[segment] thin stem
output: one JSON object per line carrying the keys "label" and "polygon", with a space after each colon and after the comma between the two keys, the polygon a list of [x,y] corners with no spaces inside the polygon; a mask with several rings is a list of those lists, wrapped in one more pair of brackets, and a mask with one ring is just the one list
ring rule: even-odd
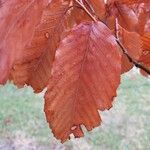
{"label": "thin stem", "polygon": [[87,9],[79,0],[75,0],[76,3],[80,5],[78,6],[82,6],[81,7],[91,18],[94,22],[97,22],[98,21]]}
{"label": "thin stem", "polygon": [[118,30],[119,31],[118,25],[118,21],[116,18],[115,27],[116,41],[120,47],[124,55],[126,55],[126,56],[130,62],[134,64],[137,68],[139,68],[143,70],[150,75],[150,69],[146,67],[142,64],[133,59],[129,54],[126,49],[120,41],[119,38]]}
{"label": "thin stem", "polygon": [[88,6],[93,14],[95,15],[95,12],[93,8],[89,2],[88,0],[85,0],[85,2]]}

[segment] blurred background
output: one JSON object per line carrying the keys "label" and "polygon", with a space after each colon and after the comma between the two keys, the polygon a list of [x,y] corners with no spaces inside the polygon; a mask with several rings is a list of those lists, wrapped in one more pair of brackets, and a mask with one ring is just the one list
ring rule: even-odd
{"label": "blurred background", "polygon": [[138,74],[137,71],[134,70],[122,76],[122,83],[118,90],[118,96],[113,103],[113,107],[109,111],[101,112],[101,116],[103,121],[102,126],[99,127],[90,132],[86,132],[84,138],[77,139],[73,139],[67,142],[63,145],[53,137],[51,131],[48,127],[43,110],[44,101],[43,100],[43,94],[39,94],[35,95],[31,88],[27,87],[23,89],[18,89],[10,83],[0,87],[0,150],[150,150],[150,79],[144,77]]}

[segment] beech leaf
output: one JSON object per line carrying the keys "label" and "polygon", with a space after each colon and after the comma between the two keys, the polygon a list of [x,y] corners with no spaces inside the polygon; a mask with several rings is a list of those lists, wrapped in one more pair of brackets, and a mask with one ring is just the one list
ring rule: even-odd
{"label": "beech leaf", "polygon": [[0,84],[4,84],[8,78],[8,76],[14,62],[21,57],[22,57],[22,50],[25,46],[27,44],[30,42],[34,33],[35,29],[39,22],[41,17],[42,11],[47,3],[49,2],[45,0],[34,0],[30,1],[26,0],[23,1],[19,0],[9,0],[5,1],[3,0],[1,1],[0,14],[0,64]]}
{"label": "beech leaf", "polygon": [[[140,62],[146,66],[146,67],[150,69],[150,33],[148,33],[146,34],[141,37],[143,43],[142,46],[143,49],[141,57],[139,58],[139,62]],[[149,75],[145,72],[141,70],[141,72],[144,76],[148,76]]]}
{"label": "beech leaf", "polygon": [[43,13],[42,17],[41,22],[38,26],[35,31],[35,33],[30,45],[27,45],[23,51],[24,57],[24,58],[16,64],[14,66],[11,72],[11,78],[18,87],[22,86],[25,84],[31,85],[35,91],[35,92],[39,92],[43,90],[47,84],[51,73],[51,68],[53,60],[54,60],[55,52],[61,39],[61,36],[65,29],[65,24],[64,26],[65,18],[65,14],[68,8],[69,4],[68,2],[64,2],[60,0],[53,0],[46,8]]}
{"label": "beech leaf", "polygon": [[88,23],[83,23],[73,28],[69,35],[62,41],[59,47],[56,52],[56,57],[53,66],[52,70],[52,74],[48,85],[48,89],[45,96],[45,111],[47,119],[54,134],[57,139],[61,139],[62,142],[66,141],[73,132],[75,137],[79,137],[83,136],[83,132],[80,125],[84,125],[87,129],[87,130],[91,130],[95,127],[100,125],[101,121],[98,111],[98,109],[103,110],[111,108],[113,99],[116,95],[116,91],[118,87],[120,82],[121,66],[121,56],[116,43],[115,38],[110,31],[103,23],[99,22],[94,23],[86,22]]}

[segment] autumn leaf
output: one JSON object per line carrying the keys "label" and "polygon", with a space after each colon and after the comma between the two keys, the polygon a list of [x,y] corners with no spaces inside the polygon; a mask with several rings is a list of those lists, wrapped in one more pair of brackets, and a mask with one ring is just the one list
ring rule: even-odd
{"label": "autumn leaf", "polygon": [[143,50],[142,46],[142,42],[143,43],[139,34],[135,32],[129,32],[121,27],[120,26],[119,31],[120,40],[126,49],[127,51],[132,57],[133,58],[137,60],[139,59],[142,53],[142,48]]}
{"label": "autumn leaf", "polygon": [[39,22],[41,17],[42,11],[47,3],[49,2],[45,0],[34,0],[30,1],[26,0],[24,1],[16,0],[6,1],[2,0],[1,2],[0,13],[0,31],[1,29],[0,36],[0,75],[1,73],[0,80],[0,84],[4,84],[6,81],[8,77],[10,70],[11,69],[14,62],[19,59],[22,55],[22,50],[25,46],[27,44],[30,42],[33,36],[35,29]]}
{"label": "autumn leaf", "polygon": [[89,0],[89,2],[91,5],[95,13],[98,17],[99,19],[103,20],[105,17],[106,11],[105,7],[105,3],[104,0]]}
{"label": "autumn leaf", "polygon": [[42,17],[41,22],[38,26],[35,31],[35,33],[30,45],[26,46],[24,50],[23,51],[24,58],[16,64],[14,66],[11,72],[11,78],[18,87],[22,86],[25,84],[31,85],[36,92],[39,92],[44,89],[48,82],[51,72],[51,68],[53,60],[54,60],[55,52],[59,43],[61,39],[62,34],[65,29],[64,21],[65,19],[65,15],[67,11],[69,4],[68,2],[63,2],[60,0],[53,0],[47,7],[44,11]]}
{"label": "autumn leaf", "polygon": [[[146,67],[150,69],[150,33],[146,34],[141,37],[143,43],[142,46],[143,49],[141,57],[139,58],[139,62],[140,62],[146,66]],[[141,72],[144,76],[148,76],[149,75],[145,72],[141,70]]]}
{"label": "autumn leaf", "polygon": [[69,19],[74,21],[74,22],[73,26],[75,24],[79,24],[84,21],[93,21],[91,19],[85,11],[80,8],[79,8],[75,6],[74,6],[71,12],[71,19]]}
{"label": "autumn leaf", "polygon": [[[117,32],[119,40],[124,47],[126,51],[133,59],[138,61],[141,56],[143,50],[142,45],[143,44],[141,38],[139,34],[135,32],[129,32],[123,28],[121,26],[117,25],[118,26],[118,30]],[[130,60],[127,55],[125,55],[123,51],[122,51],[120,47],[120,51],[122,52],[122,71],[120,72],[124,73],[127,72],[132,69],[134,65]]]}
{"label": "autumn leaf", "polygon": [[149,3],[150,1],[148,0],[109,0],[107,1],[116,2],[122,4],[130,5],[144,3]]}
{"label": "autumn leaf", "polygon": [[121,63],[122,61],[121,66],[122,64],[121,68],[123,68],[121,70],[122,74],[128,72],[129,71],[134,67],[133,63],[129,61],[128,57],[123,54],[122,55],[122,59]]}
{"label": "autumn leaf", "polygon": [[0,84],[5,84],[8,79],[13,81],[17,87],[23,87],[25,84],[31,86],[35,92],[41,92],[44,88],[48,88],[45,97],[45,104],[44,109],[47,121],[53,132],[55,137],[63,142],[70,138],[71,133],[76,137],[82,137],[84,134],[81,126],[83,125],[89,131],[101,124],[101,118],[98,111],[103,111],[112,107],[112,103],[119,85],[121,74],[131,69],[134,65],[139,68],[142,74],[146,76],[150,73],[150,19],[149,15],[150,11],[150,0],[79,0],[4,0],[0,0]]}
{"label": "autumn leaf", "polygon": [[[122,0],[122,4],[123,3],[130,5],[144,3],[149,3],[150,1],[148,0]],[[118,1],[119,1],[120,0],[118,0]]]}
{"label": "autumn leaf", "polygon": [[83,136],[83,132],[81,128],[82,123],[87,129],[87,130],[91,130],[102,122],[97,109],[103,110],[111,108],[113,99],[116,95],[116,91],[120,82],[121,64],[121,57],[114,37],[109,29],[101,22],[91,23],[87,23],[83,23],[74,28],[70,33],[61,43],[57,51],[55,61],[52,70],[52,75],[48,87],[45,98],[45,111],[47,119],[54,134],[57,139],[61,139],[62,143],[63,142],[68,139],[71,133],[73,133],[75,137],[79,137]]}
{"label": "autumn leaf", "polygon": [[111,29],[113,28],[113,24],[117,18],[119,25],[128,31],[132,32],[137,30],[136,29],[138,24],[138,18],[136,14],[133,9],[124,4],[115,2],[108,1],[108,3],[106,7],[107,8],[107,12],[106,21],[108,26],[112,28]]}
{"label": "autumn leaf", "polygon": [[139,33],[141,35],[143,35],[145,31],[145,27],[147,22],[149,19],[149,10],[148,12],[146,8],[147,6],[146,5],[148,4],[142,4],[137,7],[139,7],[138,10],[138,26],[136,27],[137,29],[136,28],[138,34]]}
{"label": "autumn leaf", "polygon": [[117,15],[119,24],[124,28],[129,31],[135,31],[136,27],[138,23],[138,19],[136,15],[133,10],[125,5],[115,4],[117,5],[115,5],[118,11]]}

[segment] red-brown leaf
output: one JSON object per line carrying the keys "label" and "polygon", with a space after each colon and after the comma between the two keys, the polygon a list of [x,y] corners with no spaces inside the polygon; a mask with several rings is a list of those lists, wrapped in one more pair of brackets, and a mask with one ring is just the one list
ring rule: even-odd
{"label": "red-brown leaf", "polygon": [[[143,63],[146,67],[150,69],[150,33],[147,34],[141,37],[143,44],[143,52],[139,60],[139,62]],[[142,74],[146,76],[147,75],[148,77],[148,74],[143,72],[142,70]]]}
{"label": "red-brown leaf", "polygon": [[[133,9],[124,4],[116,2],[108,1],[107,10],[109,11],[107,11],[108,13],[107,20],[111,17],[112,19],[112,15],[113,16],[118,19],[118,21],[119,25],[120,25],[124,28],[129,31],[135,31],[138,23],[138,19]],[[109,23],[108,25],[110,26]],[[113,19],[112,21],[114,21]]]}
{"label": "red-brown leaf", "polygon": [[125,5],[121,5],[117,4],[116,6],[118,10],[118,14],[117,15],[119,23],[122,27],[129,31],[135,31],[136,29],[136,27],[138,23],[138,19],[136,15],[133,10],[128,7]]}
{"label": "red-brown leaf", "polygon": [[95,13],[99,18],[100,19],[104,19],[105,13],[106,13],[104,0],[89,0],[89,2],[93,8]]}
{"label": "red-brown leaf", "polygon": [[141,55],[143,47],[142,49],[142,41],[140,35],[135,32],[129,32],[126,30],[120,27],[119,33],[120,37],[120,39],[122,43],[126,49],[128,53],[129,53],[132,58],[138,60]]}
{"label": "red-brown leaf", "polygon": [[[126,49],[126,50],[131,57],[135,60],[139,60],[140,57],[142,53],[142,41],[140,35],[135,32],[129,32],[121,27],[119,27],[119,35],[121,43],[123,44]],[[124,73],[130,70],[134,66],[133,63],[131,63],[125,54],[123,54],[122,61],[122,73]]]}
{"label": "red-brown leaf", "polygon": [[26,0],[22,1],[23,0],[9,0],[5,1],[3,0],[1,1],[2,5],[0,8],[0,76],[0,83],[5,83],[8,77],[9,72],[15,60],[19,59],[22,55],[22,50],[25,46],[28,42],[29,43],[33,36],[35,29],[35,28],[39,22],[41,17],[42,11],[44,7],[48,2],[47,0],[34,0],[30,1]]}
{"label": "red-brown leaf", "polygon": [[121,66],[122,64],[121,68],[123,68],[121,70],[122,74],[127,72],[131,70],[134,66],[132,62],[130,62],[127,56],[123,54],[122,55],[122,61]]}
{"label": "red-brown leaf", "polygon": [[79,8],[75,6],[74,6],[71,12],[71,17],[73,21],[77,24],[79,24],[84,21],[91,21],[91,19],[85,11],[80,8]]}
{"label": "red-brown leaf", "polygon": [[[121,3],[127,4],[130,5],[144,3],[149,3],[150,1],[148,0],[121,0]],[[115,0],[119,2],[120,0]]]}
{"label": "red-brown leaf", "polygon": [[150,3],[150,1],[148,0],[107,0],[112,3],[115,2],[122,4],[130,5],[144,3]]}
{"label": "red-brown leaf", "polygon": [[147,9],[147,4],[141,4],[140,6],[139,4],[138,13],[138,22],[137,29],[136,29],[139,34],[142,35],[144,34],[146,25],[148,20],[149,20],[149,11],[147,11],[146,7]]}
{"label": "red-brown leaf", "polygon": [[65,18],[65,14],[68,8],[69,4],[68,2],[64,2],[60,0],[54,0],[47,6],[48,7],[44,10],[41,22],[36,29],[35,33],[30,45],[26,46],[24,50],[23,51],[24,56],[22,61],[20,61],[14,66],[12,71],[11,72],[11,78],[18,87],[22,86],[25,84],[31,85],[36,92],[40,92],[47,85],[51,72],[51,66],[54,59],[55,52],[60,41],[61,37],[62,34],[65,28],[64,24]]}
{"label": "red-brown leaf", "polygon": [[53,66],[51,79],[49,83],[47,92],[45,98],[45,111],[47,119],[54,134],[57,139],[61,139],[62,143],[63,142],[68,139],[71,133],[73,133],[75,137],[79,137],[83,136],[83,132],[81,128],[82,124],[89,130],[97,126],[101,123],[101,119],[98,112],[98,109],[103,110],[111,108],[113,99],[116,95],[116,91],[120,82],[121,64],[121,57],[114,37],[109,29],[101,22],[95,23],[83,23],[73,29],[70,33],[61,43],[56,53],[56,58]]}

